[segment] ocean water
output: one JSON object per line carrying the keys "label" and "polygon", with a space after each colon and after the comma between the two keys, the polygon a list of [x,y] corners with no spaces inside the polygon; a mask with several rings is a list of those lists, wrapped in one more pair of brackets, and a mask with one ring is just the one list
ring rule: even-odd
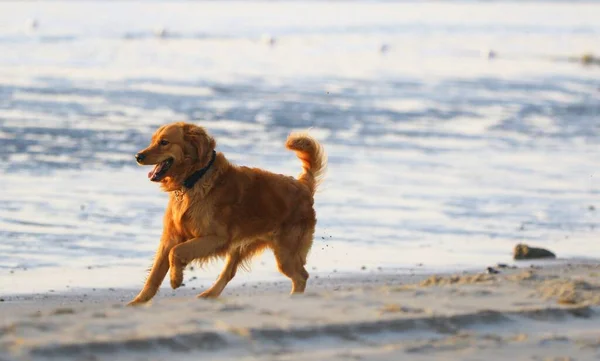
{"label": "ocean water", "polygon": [[[136,165],[132,154],[146,146],[153,131],[164,123],[183,120],[205,126],[217,139],[218,149],[234,162],[292,175],[300,172],[300,162],[283,147],[288,132],[310,128],[329,153],[329,175],[315,199],[319,222],[307,269],[314,275],[330,276],[342,272],[412,272],[483,267],[499,262],[509,262],[512,248],[518,241],[549,248],[562,257],[600,257],[600,172],[600,66],[586,66],[567,58],[600,51],[600,2],[462,2],[320,1],[64,2],[0,2],[0,293],[34,292],[71,287],[140,287],[158,241],[167,195],[146,179],[148,169]],[[270,253],[256,260],[253,273],[239,275],[240,280],[285,279],[277,273]],[[187,274],[187,285],[206,286],[218,273],[219,263]]]}

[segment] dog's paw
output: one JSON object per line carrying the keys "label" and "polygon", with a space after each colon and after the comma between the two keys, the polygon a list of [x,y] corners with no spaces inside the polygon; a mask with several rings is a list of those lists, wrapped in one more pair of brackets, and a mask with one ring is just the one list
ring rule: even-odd
{"label": "dog's paw", "polygon": [[178,288],[182,285],[183,279],[183,268],[179,267],[175,267],[171,268],[170,277],[171,288],[176,289]]}
{"label": "dog's paw", "polygon": [[215,292],[212,291],[212,289],[209,289],[197,295],[197,298],[202,298],[207,299],[212,298],[216,298],[220,295]]}
{"label": "dog's paw", "polygon": [[142,300],[135,298],[137,299],[134,299],[128,303],[127,302],[127,306],[138,306],[142,305],[146,303],[146,301]]}

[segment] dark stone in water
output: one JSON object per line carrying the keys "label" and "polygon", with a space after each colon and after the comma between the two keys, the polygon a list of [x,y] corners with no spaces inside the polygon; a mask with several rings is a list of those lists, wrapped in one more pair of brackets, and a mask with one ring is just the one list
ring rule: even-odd
{"label": "dark stone in water", "polygon": [[513,258],[516,260],[533,259],[556,258],[556,255],[552,252],[543,248],[530,247],[525,244],[517,244],[514,249],[513,254]]}

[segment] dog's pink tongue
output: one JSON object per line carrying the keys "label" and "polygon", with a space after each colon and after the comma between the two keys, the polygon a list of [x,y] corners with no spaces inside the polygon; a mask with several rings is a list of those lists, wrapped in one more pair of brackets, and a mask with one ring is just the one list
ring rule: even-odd
{"label": "dog's pink tongue", "polygon": [[148,178],[150,179],[153,179],[156,174],[161,170],[162,166],[162,164],[160,163],[156,165],[155,166],[148,174]]}

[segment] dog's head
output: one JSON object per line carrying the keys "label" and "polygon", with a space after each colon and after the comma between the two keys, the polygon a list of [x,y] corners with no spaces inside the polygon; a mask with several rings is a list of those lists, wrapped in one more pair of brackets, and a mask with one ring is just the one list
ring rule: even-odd
{"label": "dog's head", "polygon": [[151,181],[158,182],[162,181],[168,177],[175,178],[179,178],[184,177],[207,164],[216,145],[215,140],[201,127],[195,125],[181,122],[166,125],[159,128],[153,135],[149,146],[135,155],[137,163],[141,165],[154,165],[154,168],[149,172],[148,177]]}

